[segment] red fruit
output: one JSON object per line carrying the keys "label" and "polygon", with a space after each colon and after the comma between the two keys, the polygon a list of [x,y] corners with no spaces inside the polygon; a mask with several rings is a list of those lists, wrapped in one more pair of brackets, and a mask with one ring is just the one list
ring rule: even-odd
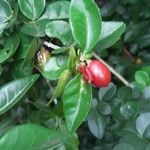
{"label": "red fruit", "polygon": [[111,74],[109,70],[104,64],[97,60],[92,60],[87,66],[83,65],[80,65],[79,70],[83,75],[84,79],[90,83],[91,83],[97,87],[104,87],[108,86],[111,81]]}

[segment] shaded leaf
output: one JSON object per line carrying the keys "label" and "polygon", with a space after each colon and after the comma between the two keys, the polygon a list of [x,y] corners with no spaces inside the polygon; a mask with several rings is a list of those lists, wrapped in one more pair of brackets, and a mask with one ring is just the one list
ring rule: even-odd
{"label": "shaded leaf", "polygon": [[35,37],[43,37],[47,34],[45,34],[45,30],[46,24],[50,21],[46,19],[44,19],[42,20],[36,21],[29,23],[26,24],[21,27],[20,31],[24,33],[25,34]]}
{"label": "shaded leaf", "polygon": [[144,113],[139,116],[136,121],[136,128],[140,135],[143,136],[143,134],[146,129],[150,124],[150,113],[148,112],[146,113]]}
{"label": "shaded leaf", "polygon": [[4,44],[4,49],[1,49],[0,52],[0,63],[2,63],[9,59],[15,52],[17,49],[19,45],[20,40],[18,34],[16,33],[11,35],[7,38],[7,39]]}
{"label": "shaded leaf", "polygon": [[95,109],[91,109],[91,110],[88,117],[88,124],[89,128],[93,135],[97,137],[98,139],[102,139],[104,135],[106,126],[107,123],[106,118],[105,118],[99,114],[97,112]]}
{"label": "shaded leaf", "polygon": [[122,22],[102,22],[102,26],[100,39],[98,43],[96,44],[95,48],[97,51],[100,50],[105,49],[111,46],[118,41],[120,37],[125,30],[125,24]]}

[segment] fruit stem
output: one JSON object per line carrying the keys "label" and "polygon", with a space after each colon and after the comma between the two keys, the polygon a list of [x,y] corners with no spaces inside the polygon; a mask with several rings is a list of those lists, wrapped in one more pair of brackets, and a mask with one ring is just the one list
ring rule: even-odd
{"label": "fruit stem", "polygon": [[125,85],[129,87],[131,87],[131,86],[127,80],[115,70],[106,62],[102,59],[95,53],[93,53],[93,56],[100,61],[105,65],[106,65],[111,72],[113,74]]}

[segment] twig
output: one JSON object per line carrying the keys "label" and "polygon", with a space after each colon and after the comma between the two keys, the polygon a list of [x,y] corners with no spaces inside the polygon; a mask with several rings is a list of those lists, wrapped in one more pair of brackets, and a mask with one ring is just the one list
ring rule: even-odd
{"label": "twig", "polygon": [[131,86],[127,80],[121,75],[117,72],[106,62],[102,59],[95,53],[93,53],[93,56],[100,61],[105,65],[106,65],[111,72],[113,74],[125,85],[129,87],[131,87]]}
{"label": "twig", "polygon": [[59,49],[62,48],[50,42],[44,41],[43,44],[50,48],[55,49]]}

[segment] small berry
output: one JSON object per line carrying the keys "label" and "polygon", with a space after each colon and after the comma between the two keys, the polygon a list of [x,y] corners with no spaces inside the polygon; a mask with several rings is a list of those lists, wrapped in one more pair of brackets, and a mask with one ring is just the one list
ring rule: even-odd
{"label": "small berry", "polygon": [[83,77],[87,82],[91,83],[97,87],[104,87],[108,86],[111,81],[111,74],[108,68],[101,62],[97,60],[93,60],[89,62],[87,66],[85,64],[81,64],[79,67],[79,73],[80,71],[83,75]]}

